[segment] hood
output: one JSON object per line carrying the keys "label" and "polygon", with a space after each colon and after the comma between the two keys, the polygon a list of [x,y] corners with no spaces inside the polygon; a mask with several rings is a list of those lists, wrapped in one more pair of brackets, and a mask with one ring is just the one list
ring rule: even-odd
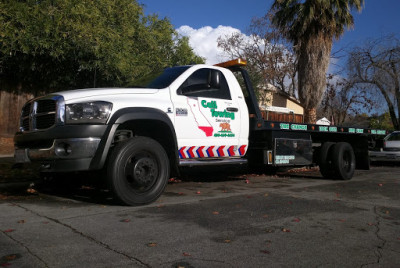
{"label": "hood", "polygon": [[160,89],[142,88],[94,88],[90,89],[82,89],[65,91],[54,93],[56,95],[62,95],[65,101],[76,99],[88,98],[96,96],[96,97],[105,96],[115,95],[144,94],[153,94],[157,93]]}

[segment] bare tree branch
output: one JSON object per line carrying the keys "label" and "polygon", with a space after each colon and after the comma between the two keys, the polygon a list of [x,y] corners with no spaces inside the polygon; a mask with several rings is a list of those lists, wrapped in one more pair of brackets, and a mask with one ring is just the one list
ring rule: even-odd
{"label": "bare tree branch", "polygon": [[363,84],[368,86],[369,90],[378,89],[382,95],[387,105],[392,122],[395,129],[400,129],[400,42],[394,35],[370,41],[363,46],[353,49],[350,53],[348,65],[350,71],[350,75],[353,77],[357,84]]}

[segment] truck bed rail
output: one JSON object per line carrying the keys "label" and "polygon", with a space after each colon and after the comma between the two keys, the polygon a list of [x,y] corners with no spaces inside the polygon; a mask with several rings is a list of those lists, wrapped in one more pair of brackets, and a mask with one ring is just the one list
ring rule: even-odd
{"label": "truck bed rail", "polygon": [[272,121],[265,121],[261,129],[274,130],[287,130],[309,132],[332,133],[340,133],[359,134],[382,135],[386,135],[388,134],[386,130],[376,129],[370,129],[350,127],[339,126],[329,125],[330,126],[325,125],[309,124],[303,124],[286,122]]}

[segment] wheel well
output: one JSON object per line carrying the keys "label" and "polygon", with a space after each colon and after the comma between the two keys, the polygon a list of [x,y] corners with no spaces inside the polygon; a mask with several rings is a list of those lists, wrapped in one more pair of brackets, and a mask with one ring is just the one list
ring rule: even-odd
{"label": "wheel well", "polygon": [[171,169],[172,172],[177,172],[177,146],[175,136],[171,129],[167,124],[162,121],[158,120],[140,119],[125,122],[118,127],[116,133],[114,137],[114,143],[133,137],[138,136],[142,136],[151,138],[157,141],[163,147],[167,154],[170,161]]}

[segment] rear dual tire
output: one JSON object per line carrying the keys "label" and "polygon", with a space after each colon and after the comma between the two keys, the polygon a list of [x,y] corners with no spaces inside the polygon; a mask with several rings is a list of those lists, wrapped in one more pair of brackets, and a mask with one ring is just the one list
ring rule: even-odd
{"label": "rear dual tire", "polygon": [[333,179],[350,180],[354,174],[356,161],[355,160],[355,155],[352,147],[349,143],[343,142],[335,143],[329,142],[325,142],[322,146],[320,152],[319,161],[320,171],[323,177],[329,179]]}

